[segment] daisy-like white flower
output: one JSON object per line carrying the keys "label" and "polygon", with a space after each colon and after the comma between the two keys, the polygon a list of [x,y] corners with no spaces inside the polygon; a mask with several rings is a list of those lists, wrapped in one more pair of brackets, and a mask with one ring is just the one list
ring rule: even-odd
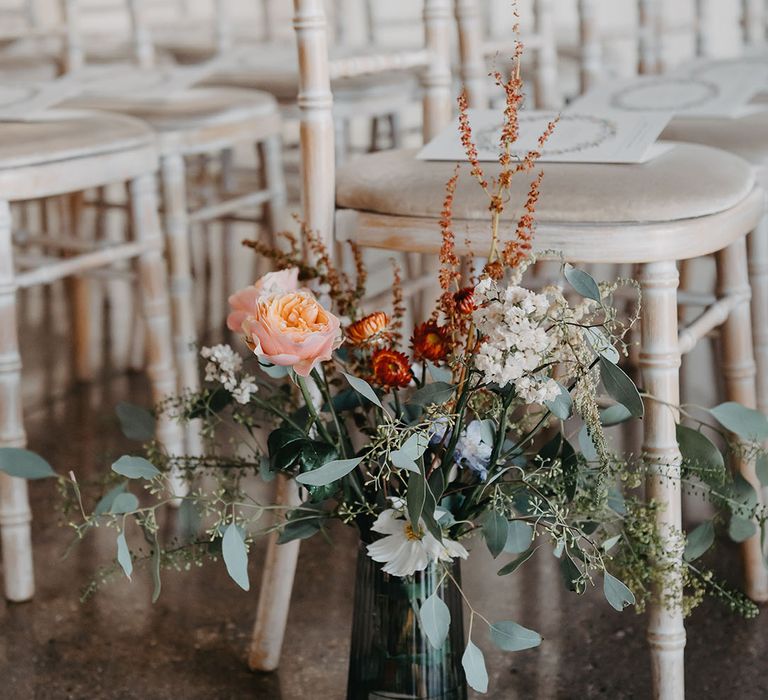
{"label": "daisy-like white flower", "polygon": [[367,546],[368,555],[374,560],[385,565],[381,569],[386,573],[401,577],[413,575],[415,572],[425,570],[429,564],[438,561],[448,562],[457,557],[466,558],[469,554],[462,545],[455,541],[444,537],[442,543],[429,533],[422,520],[419,524],[418,533],[400,510],[388,509],[380,513],[371,530],[386,536]]}

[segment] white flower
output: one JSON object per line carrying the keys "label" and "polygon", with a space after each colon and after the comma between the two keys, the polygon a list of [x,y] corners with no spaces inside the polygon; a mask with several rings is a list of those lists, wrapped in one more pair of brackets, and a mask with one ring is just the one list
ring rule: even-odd
{"label": "white flower", "polygon": [[386,573],[400,577],[413,575],[415,572],[425,570],[429,564],[438,561],[448,562],[457,557],[466,558],[469,554],[462,545],[455,541],[444,537],[442,543],[429,533],[421,520],[416,533],[402,512],[394,509],[387,509],[380,514],[372,527],[373,531],[386,536],[367,546],[368,555],[375,561],[386,564],[381,569]]}
{"label": "white flower", "polygon": [[238,354],[228,345],[221,344],[211,347],[203,347],[200,352],[201,357],[208,360],[205,367],[205,381],[221,384],[233,397],[239,404],[246,404],[250,401],[251,397],[258,389],[255,379],[252,375],[238,376],[243,364],[242,357]]}

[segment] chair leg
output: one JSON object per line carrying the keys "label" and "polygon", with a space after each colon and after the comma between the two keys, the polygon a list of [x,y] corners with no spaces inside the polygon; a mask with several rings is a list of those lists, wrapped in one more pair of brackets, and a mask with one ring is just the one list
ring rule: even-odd
{"label": "chair leg", "polygon": [[282,152],[282,139],[276,135],[268,138],[258,144],[257,148],[264,175],[265,187],[270,191],[270,197],[265,210],[268,233],[274,245],[275,239],[275,234],[285,230],[286,224],[287,192],[284,176]]}
{"label": "chair leg", "polygon": [[[191,268],[185,177],[185,165],[182,155],[175,154],[162,158],[162,168],[163,199],[165,214],[165,228],[170,274],[170,290],[173,312],[175,357],[182,391],[199,391],[200,385],[197,357],[196,323],[193,306],[193,287]],[[192,421],[186,430],[187,450],[194,455],[202,454],[203,450],[199,421]]]}
{"label": "chair leg", "polygon": [[[133,229],[133,235],[136,240],[152,244],[151,248],[138,258],[138,271],[145,318],[148,368],[155,403],[177,393],[177,378],[173,358],[172,336],[167,276],[163,252],[163,240],[158,218],[155,180],[152,175],[142,175],[131,181],[130,188]],[[183,454],[183,432],[179,424],[164,413],[160,417],[157,427],[157,438],[171,456]],[[174,493],[178,496],[184,496],[188,490],[188,485],[180,473],[172,473],[171,477]]]}
{"label": "chair leg", "polygon": [[[273,533],[269,540],[262,580],[256,617],[249,651],[248,662],[250,669],[260,671],[273,671],[278,667],[288,616],[294,578],[299,552],[300,543],[298,539],[282,545],[277,543],[278,535]],[[277,478],[275,503],[279,505],[295,506],[300,503],[296,484],[278,474]]]}
{"label": "chair leg", "polygon": [[[11,235],[12,229],[10,208],[8,202],[0,201],[0,445],[8,447],[22,447],[27,443],[23,425],[21,381],[21,361],[18,346],[16,302]],[[31,511],[29,505],[26,481],[0,473],[0,537],[4,575],[5,595],[8,600],[18,602],[31,599],[34,593],[34,583],[31,536]]]}
{"label": "chair leg", "polygon": [[679,404],[679,379],[680,357],[678,345],[677,298],[678,272],[674,262],[657,262],[644,265],[641,277],[644,306],[644,320],[642,326],[642,344],[639,360],[646,392],[655,399],[646,400],[643,450],[649,469],[646,486],[646,498],[661,505],[656,517],[656,526],[665,546],[664,562],[659,562],[667,571],[663,588],[656,592],[657,599],[649,608],[648,640],[650,645],[653,683],[653,697],[657,700],[681,700],[684,696],[684,657],[685,635],[682,608],[666,596],[667,590],[674,592],[682,587],[682,551],[678,536],[681,530],[681,508],[680,455],[676,438],[676,411],[670,407]]}
{"label": "chair leg", "polygon": [[768,415],[768,217],[764,217],[755,231],[748,236],[749,255],[748,259],[750,284],[752,292],[752,324],[757,372],[757,406],[764,414]]}
{"label": "chair leg", "polygon": [[[751,408],[757,408],[756,383],[756,369],[753,351],[752,324],[750,312],[750,289],[747,273],[747,258],[746,241],[742,239],[717,254],[718,289],[719,295],[737,296],[742,301],[731,313],[723,325],[721,342],[722,352],[721,369],[725,382],[727,399]],[[768,570],[763,562],[760,532],[756,534],[741,544],[745,573],[745,589],[750,598],[759,602],[768,601]],[[739,472],[755,489],[760,497],[761,487],[755,472],[754,461],[734,454],[731,465],[733,472]]]}

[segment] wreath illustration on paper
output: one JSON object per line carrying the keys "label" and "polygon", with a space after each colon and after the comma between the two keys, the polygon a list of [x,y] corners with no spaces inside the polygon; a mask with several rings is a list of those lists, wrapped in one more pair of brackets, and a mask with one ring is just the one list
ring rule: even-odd
{"label": "wreath illustration on paper", "polygon": [[[543,155],[554,156],[587,151],[598,147],[616,136],[618,127],[612,120],[591,115],[567,114],[559,117],[556,142],[563,143],[558,147],[544,146]],[[501,126],[489,126],[477,130],[476,138],[478,148],[481,153],[496,152],[501,134]],[[535,128],[557,117],[557,113],[540,114],[534,115],[520,114],[519,121],[522,130],[528,124],[532,124]],[[511,149],[511,155],[524,158],[529,149]]]}
{"label": "wreath illustration on paper", "polygon": [[[611,96],[610,104],[613,108],[626,111],[669,111],[688,110],[704,105],[717,98],[720,93],[719,85],[705,80],[685,78],[677,79],[666,78],[662,79],[645,81],[639,84],[630,85],[618,91]],[[659,88],[667,89],[674,86],[674,91],[670,91],[674,99],[660,102],[658,92],[655,96],[653,92]]]}

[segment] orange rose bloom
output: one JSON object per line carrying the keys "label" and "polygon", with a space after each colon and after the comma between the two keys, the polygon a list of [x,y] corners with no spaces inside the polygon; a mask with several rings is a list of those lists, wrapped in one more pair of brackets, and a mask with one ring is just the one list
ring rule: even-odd
{"label": "orange rose bloom", "polygon": [[371,361],[374,380],[382,386],[392,388],[400,388],[408,386],[412,379],[412,374],[409,361],[406,355],[393,349],[381,348],[374,351]]}
{"label": "orange rose bloom", "polygon": [[277,294],[259,299],[251,314],[243,321],[242,326],[246,339],[256,355],[273,364],[292,367],[298,375],[306,377],[319,362],[330,360],[332,353],[340,344],[340,323],[338,318],[322,307],[309,292],[297,291],[284,294]]}
{"label": "orange rose bloom", "polygon": [[418,358],[438,362],[446,359],[450,351],[450,339],[445,328],[441,327],[434,321],[428,321],[415,327],[411,342],[414,351],[414,355]]}
{"label": "orange rose bloom", "polygon": [[363,345],[372,341],[380,339],[386,336],[390,320],[386,313],[379,311],[368,315],[350,325],[346,330],[346,338],[349,343],[356,346]]}

